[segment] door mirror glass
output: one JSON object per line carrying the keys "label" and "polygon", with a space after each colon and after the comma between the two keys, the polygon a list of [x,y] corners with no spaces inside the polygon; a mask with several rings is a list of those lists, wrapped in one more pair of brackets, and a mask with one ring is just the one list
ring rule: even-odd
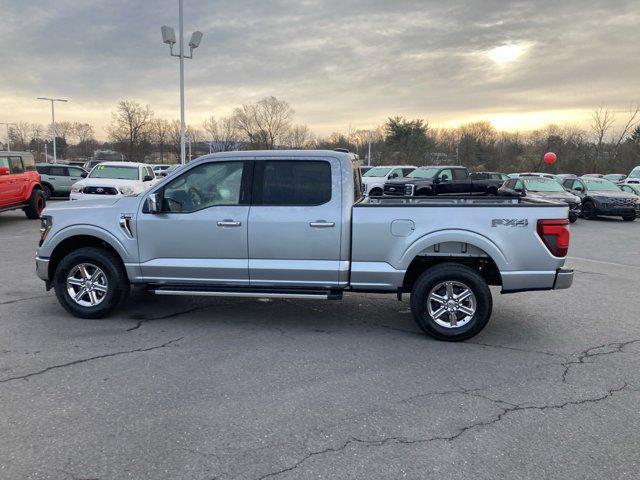
{"label": "door mirror glass", "polygon": [[152,193],[147,197],[145,207],[146,212],[153,214],[157,214],[160,213],[160,195],[157,193]]}
{"label": "door mirror glass", "polygon": [[81,173],[81,178],[86,178],[88,175],[88,173],[86,172]]}
{"label": "door mirror glass", "polygon": [[145,175],[143,179],[144,182],[152,181],[155,177],[153,177],[155,176]]}

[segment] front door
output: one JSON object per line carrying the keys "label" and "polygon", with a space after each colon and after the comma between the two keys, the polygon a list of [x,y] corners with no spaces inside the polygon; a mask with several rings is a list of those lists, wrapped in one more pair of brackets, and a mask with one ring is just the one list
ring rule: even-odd
{"label": "front door", "polygon": [[68,171],[69,176],[67,177],[68,181],[65,187],[65,190],[68,194],[71,190],[71,187],[77,182],[83,179],[82,174],[83,176],[84,170],[79,167],[69,166]]}
{"label": "front door", "polygon": [[215,161],[198,165],[186,171],[163,187],[150,191],[161,194],[162,202],[162,212],[157,214],[139,212],[136,229],[139,240],[140,268],[146,282],[191,283],[225,285],[245,285],[249,283],[248,268],[247,225],[249,209],[248,187],[251,171],[251,162],[237,161]]}
{"label": "front door", "polygon": [[[255,161],[253,199],[249,217],[249,258],[250,280],[252,286],[295,287],[313,287],[330,288],[338,285],[341,267],[342,185],[340,165],[337,159],[309,159],[273,160]],[[353,187],[349,184],[349,195]]]}

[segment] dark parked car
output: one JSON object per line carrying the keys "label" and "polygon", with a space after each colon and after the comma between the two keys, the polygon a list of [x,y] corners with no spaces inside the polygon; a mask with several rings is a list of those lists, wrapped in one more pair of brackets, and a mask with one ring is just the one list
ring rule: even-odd
{"label": "dark parked car", "polygon": [[560,183],[554,179],[537,176],[523,176],[516,179],[509,179],[498,191],[499,195],[516,196],[540,199],[559,202],[563,202],[569,204],[569,213],[568,218],[571,223],[575,222],[580,214],[581,210],[581,198],[566,191]]}
{"label": "dark parked car", "polygon": [[499,187],[503,184],[503,179],[472,180],[466,167],[456,166],[429,166],[417,168],[406,177],[385,182],[384,189],[384,195],[401,196],[426,196],[447,194],[451,195],[482,194],[489,194],[496,195]]}
{"label": "dark parked car", "polygon": [[582,201],[582,216],[586,219],[594,219],[597,215],[612,216],[620,216],[626,221],[633,221],[640,212],[640,204],[637,196],[627,192],[621,191],[619,187],[613,183],[607,180],[593,177],[583,177],[575,179],[568,179],[563,182],[563,186],[572,193],[580,197]]}

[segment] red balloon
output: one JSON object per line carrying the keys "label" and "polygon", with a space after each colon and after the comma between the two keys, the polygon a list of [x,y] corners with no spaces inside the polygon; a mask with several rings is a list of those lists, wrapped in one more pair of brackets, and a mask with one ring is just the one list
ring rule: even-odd
{"label": "red balloon", "polygon": [[544,162],[547,164],[552,164],[557,160],[557,156],[555,153],[551,152],[547,152],[544,156]]}

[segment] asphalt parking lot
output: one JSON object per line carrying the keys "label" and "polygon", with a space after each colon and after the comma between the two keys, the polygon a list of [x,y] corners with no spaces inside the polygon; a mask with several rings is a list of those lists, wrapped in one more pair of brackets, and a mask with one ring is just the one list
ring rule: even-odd
{"label": "asphalt parking lot", "polygon": [[157,297],[135,290],[126,307],[105,320],[81,320],[68,315],[35,275],[33,259],[40,225],[19,211],[0,214],[0,479],[397,479],[444,479],[637,478],[640,456],[640,220],[630,223],[614,220],[579,221],[573,225],[569,265],[578,272],[571,290],[501,295],[494,289],[494,314],[487,328],[471,341],[457,344],[436,342],[417,331],[406,300],[399,304],[393,296],[350,294],[341,302],[239,300]]}

